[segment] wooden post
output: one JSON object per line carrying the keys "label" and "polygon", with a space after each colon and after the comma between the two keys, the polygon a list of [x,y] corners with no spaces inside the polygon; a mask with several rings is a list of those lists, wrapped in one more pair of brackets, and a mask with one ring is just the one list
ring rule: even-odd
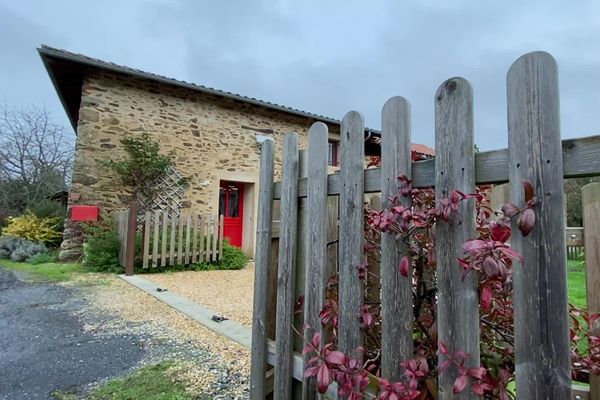
{"label": "wooden post", "polygon": [[512,202],[519,205],[524,203],[523,179],[529,181],[533,186],[538,203],[535,208],[536,219],[532,232],[526,237],[521,236],[514,222],[511,241],[515,251],[523,256],[524,264],[514,264],[514,290],[516,389],[519,399],[529,400],[540,399],[568,400],[571,395],[571,364],[569,344],[569,327],[567,301],[567,279],[563,179],[563,162],[560,137],[558,69],[555,61],[549,54],[542,52],[533,52],[520,57],[510,68],[507,78],[509,152],[509,173]]}
{"label": "wooden post", "polygon": [[[326,273],[327,249],[327,176],[328,154],[328,126],[321,122],[315,122],[309,130],[308,171],[307,189],[310,194],[307,199],[305,214],[310,217],[306,226],[307,237],[304,244],[306,257],[305,264],[301,266],[305,271],[305,287],[304,318],[305,326],[304,333],[305,339],[310,341],[315,333],[322,333],[322,326],[318,315],[326,299],[326,286],[328,277]],[[303,399],[317,399],[318,395],[315,378],[303,380]],[[308,354],[303,358],[306,366],[309,357],[315,356]]]}
{"label": "wooden post", "polygon": [[362,283],[359,278],[356,267],[364,260],[363,249],[364,244],[363,229],[364,171],[364,121],[361,113],[350,111],[344,117],[341,124],[341,143],[340,176],[342,184],[340,196],[339,281],[339,324],[338,337],[339,349],[346,354],[360,357],[360,354],[355,354],[355,350],[363,345],[363,335],[358,317],[363,303]]}
{"label": "wooden post", "polygon": [[137,209],[138,209],[136,200],[130,202],[128,217],[127,234],[126,243],[125,264],[125,272],[126,276],[131,276],[134,274],[135,252],[135,246],[137,226]]}
{"label": "wooden post", "polygon": [[[394,233],[381,233],[381,318],[382,322],[381,359],[382,377],[393,382],[400,381],[403,376],[402,362],[413,357],[413,322],[412,267],[407,278],[401,275],[398,267],[403,256],[410,256],[408,245],[396,240]],[[398,195],[398,179],[400,175],[411,176],[410,104],[403,97],[394,97],[385,102],[382,113],[381,180],[383,209],[389,211],[392,205],[388,199]],[[401,205],[410,207],[410,199],[401,196]]]}
{"label": "wooden post", "polygon": [[[600,313],[600,183],[591,183],[584,186],[582,190],[582,198],[584,229],[586,277],[587,300],[588,310],[589,314]],[[600,400],[600,376],[590,376],[590,400]],[[595,326],[590,327],[591,334],[595,336],[600,336],[600,321],[597,321]]]}
{"label": "wooden post", "polygon": [[259,186],[259,201],[257,229],[253,307],[252,342],[250,389],[250,399],[263,400],[265,395],[266,358],[267,354],[266,347],[266,326],[267,298],[271,252],[272,201],[273,193],[274,165],[274,144],[272,140],[266,140],[261,145],[261,156]]}
{"label": "wooden post", "polygon": [[[463,201],[460,208],[461,224],[456,217],[448,222],[436,223],[436,240],[438,288],[438,310],[437,317],[439,342],[444,343],[451,353],[461,351],[470,354],[465,367],[480,367],[478,279],[477,271],[473,271],[463,278],[463,272],[456,259],[463,256],[463,244],[475,236],[475,220],[474,199]],[[443,83],[437,91],[435,101],[436,153],[435,161],[436,181],[435,187],[436,197],[436,204],[439,208],[442,198],[449,198],[452,190],[456,189],[465,193],[473,193],[475,189],[475,179],[473,117],[473,98],[471,86],[464,78],[452,78]],[[478,399],[476,395],[471,392],[470,385],[457,396],[453,395],[453,386],[459,371],[455,366],[439,373],[439,383],[440,399]],[[448,359],[444,354],[439,353],[439,365]]]}
{"label": "wooden post", "polygon": [[283,165],[281,215],[279,250],[277,298],[276,345],[276,360],[274,394],[275,400],[287,400],[291,398],[292,376],[293,333],[292,329],[294,308],[294,292],[295,284],[297,219],[299,158],[298,151],[298,136],[294,133],[290,133],[285,136],[283,148]]}

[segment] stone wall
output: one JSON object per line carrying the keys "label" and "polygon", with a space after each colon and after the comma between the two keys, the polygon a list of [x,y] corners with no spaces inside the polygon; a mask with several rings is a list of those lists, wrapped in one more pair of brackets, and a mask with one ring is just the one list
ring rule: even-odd
{"label": "stone wall", "polygon": [[[73,171],[70,204],[98,205],[104,213],[124,208],[131,197],[131,191],[122,185],[119,178],[104,162],[123,159],[126,155],[120,142],[121,138],[146,132],[159,141],[163,152],[176,151],[175,168],[190,181],[183,200],[184,212],[218,213],[219,180],[247,181],[250,185],[258,183],[260,153],[256,135],[273,137],[276,147],[276,179],[280,177],[281,148],[285,132],[296,131],[300,137],[301,148],[307,147],[307,131],[314,120],[237,101],[152,81],[115,73],[91,70],[84,79],[77,132],[76,151]],[[329,127],[332,137],[339,138],[339,126],[333,125]],[[250,224],[254,221],[255,210],[250,210]],[[62,245],[69,246],[69,239]],[[254,190],[251,196],[258,196]]]}

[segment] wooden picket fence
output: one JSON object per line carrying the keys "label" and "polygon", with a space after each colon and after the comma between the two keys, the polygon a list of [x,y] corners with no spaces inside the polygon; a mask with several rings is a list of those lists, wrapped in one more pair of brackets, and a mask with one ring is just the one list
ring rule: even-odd
{"label": "wooden picket fence", "polygon": [[583,253],[585,248],[584,243],[584,232],[583,227],[567,227],[566,230],[567,252],[567,258],[570,260],[576,260],[580,259]]}
{"label": "wooden picket fence", "polygon": [[[220,259],[223,247],[223,216],[192,214],[171,215],[167,212],[159,210],[154,212],[146,212],[140,226],[136,225],[136,230],[141,230],[143,237],[142,264],[143,268],[194,264],[204,262],[214,262]],[[126,265],[126,254],[134,249],[130,239],[128,244],[128,223],[130,210],[116,213],[115,217],[122,244],[120,260],[122,265]]]}
{"label": "wooden picket fence", "polygon": [[[548,53],[534,52],[519,58],[507,72],[509,149],[474,153],[472,86],[464,78],[450,78],[439,87],[435,97],[435,159],[411,163],[410,105],[403,97],[393,97],[383,106],[382,119],[381,168],[364,169],[364,121],[358,112],[347,112],[341,123],[341,173],[327,176],[328,126],[317,121],[309,130],[307,154],[299,154],[297,134],[289,134],[284,138],[282,180],[274,184],[274,145],[270,140],[262,143],[254,298],[251,379],[251,399],[318,399],[314,379],[303,379],[302,343],[293,330],[301,331],[305,324],[320,332],[319,311],[325,300],[327,278],[337,269],[339,274],[338,348],[347,353],[364,344],[358,316],[364,289],[355,268],[363,259],[363,208],[365,193],[380,193],[384,209],[389,207],[389,197],[397,194],[397,176],[411,175],[414,187],[434,187],[437,199],[448,196],[452,188],[471,194],[477,185],[511,183],[513,203],[523,204],[522,180],[533,182],[540,203],[536,208],[536,224],[527,238],[515,233],[510,242],[527,262],[514,270],[514,309],[515,315],[516,389],[519,400],[589,398],[588,389],[572,389],[567,304],[566,253],[563,178],[600,175],[600,136],[560,141],[558,73],[555,61]],[[455,258],[463,256],[462,243],[476,236],[473,200],[461,203],[462,223],[437,226],[438,335],[451,351],[469,352],[468,367],[480,366],[479,307],[477,277],[472,273],[464,279]],[[381,329],[381,376],[393,381],[402,378],[401,361],[413,356],[412,282],[400,276],[397,265],[408,250],[388,234],[382,234],[380,267]],[[439,373],[439,399],[476,399],[469,389],[456,396],[451,391],[458,372],[452,368]],[[588,287],[600,289],[599,257],[587,245]],[[600,297],[589,289],[589,312],[600,312]],[[586,225],[586,235],[600,236],[600,223]],[[592,399],[600,397],[598,381],[591,379]],[[304,296],[304,313],[295,312],[298,296]],[[274,242],[272,220],[278,220],[277,238]],[[336,388],[331,384],[328,396],[336,397]],[[339,208],[339,216],[332,216],[332,205]],[[337,254],[331,255],[332,245],[337,247]],[[595,204],[600,207],[600,190]]]}

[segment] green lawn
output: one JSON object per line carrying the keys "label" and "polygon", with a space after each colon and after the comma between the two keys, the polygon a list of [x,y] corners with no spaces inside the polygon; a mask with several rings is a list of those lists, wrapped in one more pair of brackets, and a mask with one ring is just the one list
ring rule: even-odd
{"label": "green lawn", "polygon": [[586,288],[585,266],[580,262],[582,261],[568,260],[568,291],[569,301],[576,306],[583,308],[587,307]]}
{"label": "green lawn", "polygon": [[181,383],[174,382],[167,374],[167,370],[173,365],[169,363],[160,363],[155,365],[144,367],[124,378],[111,380],[99,388],[92,391],[87,398],[90,400],[135,400],[139,399],[150,400],[190,400],[193,398],[185,392],[185,386]]}
{"label": "green lawn", "polygon": [[82,272],[82,268],[80,264],[45,263],[37,264],[36,265],[24,262],[16,262],[4,259],[0,259],[0,264],[8,270],[23,271],[31,273],[33,277],[38,279],[55,282],[69,281],[74,273]]}

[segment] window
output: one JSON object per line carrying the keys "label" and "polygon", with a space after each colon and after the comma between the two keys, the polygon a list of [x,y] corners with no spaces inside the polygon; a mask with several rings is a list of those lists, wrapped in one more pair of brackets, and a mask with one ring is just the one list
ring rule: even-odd
{"label": "window", "polygon": [[328,160],[328,165],[333,166],[337,166],[339,162],[338,154],[339,152],[339,142],[334,140],[329,140],[328,145],[329,145]]}

